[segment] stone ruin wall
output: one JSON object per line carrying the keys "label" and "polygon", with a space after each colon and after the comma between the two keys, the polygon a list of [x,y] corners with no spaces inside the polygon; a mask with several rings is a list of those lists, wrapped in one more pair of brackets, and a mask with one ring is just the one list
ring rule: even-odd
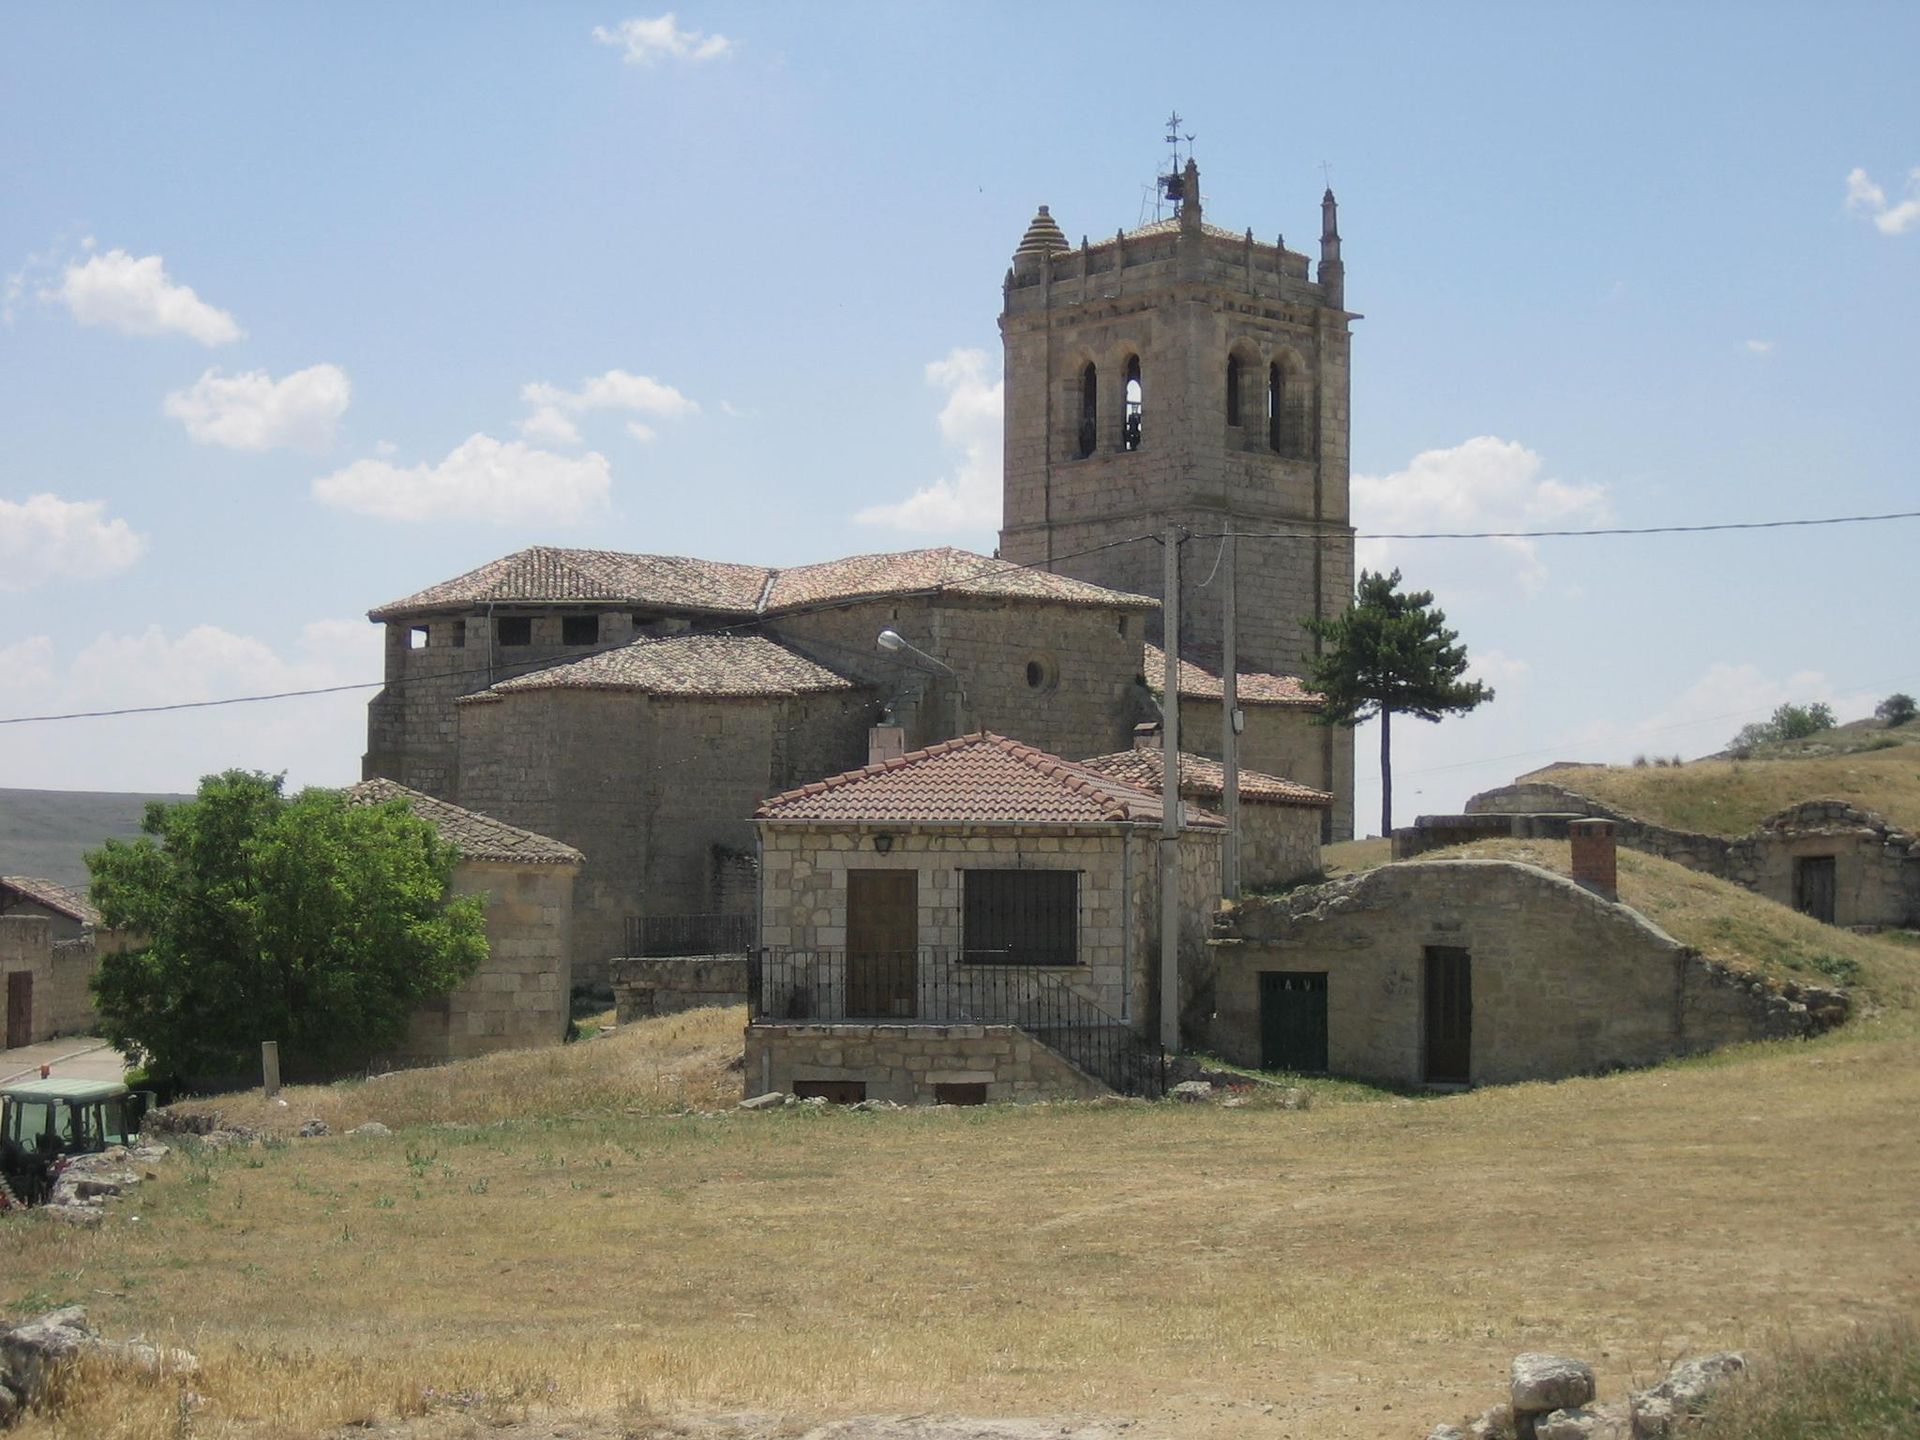
{"label": "stone ruin wall", "polygon": [[[1463,817],[1423,817],[1417,830],[1428,838],[1409,840],[1410,853],[1485,835],[1463,833],[1479,827],[1456,822],[1475,821],[1501,834],[1564,837],[1565,820],[1583,815],[1614,820],[1618,843],[1729,881],[1792,909],[1795,905],[1793,863],[1796,858],[1832,855],[1836,862],[1835,923],[1845,926],[1920,927],[1920,837],[1844,801],[1825,799],[1807,801],[1771,815],[1747,835],[1729,838],[1668,828],[1625,814],[1576,791],[1543,782],[1527,782],[1472,796]],[[1451,826],[1463,830],[1458,839],[1445,838]],[[1401,837],[1395,835],[1395,856],[1401,857]]]}

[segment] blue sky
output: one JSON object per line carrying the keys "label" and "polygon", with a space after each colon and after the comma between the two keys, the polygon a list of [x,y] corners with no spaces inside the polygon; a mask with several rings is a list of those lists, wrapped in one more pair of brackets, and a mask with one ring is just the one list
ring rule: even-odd
{"label": "blue sky", "polygon": [[[1917,509],[1914,339],[1920,332],[1920,11],[1911,6],[906,6],[471,5],[15,8],[0,31],[0,434],[0,716],[173,702],[378,678],[379,641],[366,609],[529,543],[589,545],[775,563],[939,542],[991,549],[997,516],[998,283],[1028,217],[1046,202],[1073,239],[1138,223],[1169,107],[1187,116],[1211,220],[1303,247],[1314,236],[1324,161],[1339,195],[1353,309],[1355,521],[1363,531],[1698,523]],[[1912,602],[1918,522],[1760,534],[1537,542],[1399,542],[1362,551],[1436,592],[1500,697],[1469,720],[1397,727],[1399,814],[1441,809],[1546,759],[1704,753],[1783,699],[1826,699],[1847,716],[1920,681]],[[0,785],[174,790],[227,763],[288,771],[297,783],[356,776],[365,693],[177,715],[4,727]]]}

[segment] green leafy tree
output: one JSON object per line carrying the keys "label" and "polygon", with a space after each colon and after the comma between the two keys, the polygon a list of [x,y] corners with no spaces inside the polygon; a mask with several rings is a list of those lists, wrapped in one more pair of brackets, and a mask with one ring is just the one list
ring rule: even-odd
{"label": "green leafy tree", "polygon": [[1446,627],[1444,612],[1434,608],[1432,592],[1400,592],[1401,574],[1397,568],[1390,574],[1361,572],[1355,602],[1336,620],[1307,619],[1306,628],[1324,642],[1323,651],[1310,662],[1311,684],[1325,697],[1317,722],[1352,727],[1376,715],[1380,718],[1381,834],[1392,833],[1391,720],[1397,712],[1435,723],[1447,714],[1465,713],[1494,698],[1494,692],[1481,682],[1462,679],[1469,663],[1456,632]]}
{"label": "green leafy tree", "polygon": [[414,1008],[470,976],[487,953],[481,898],[447,896],[457,852],[401,801],[356,807],[337,791],[310,789],[287,798],[280,778],[232,770],[203,780],[193,801],[148,805],[138,841],[112,841],[85,857],[93,877],[92,896],[106,923],[147,937],[144,945],[104,957],[95,985],[103,1033],[116,1047],[147,1055],[149,1074],[170,1086],[231,1081],[252,1073],[262,1040],[277,1040],[290,1078],[318,1078],[337,1073],[398,1042]]}
{"label": "green leafy tree", "polygon": [[1823,702],[1814,702],[1807,705],[1781,704],[1766,721],[1749,724],[1740,730],[1726,748],[1736,758],[1746,758],[1761,746],[1806,738],[1834,727],[1836,720],[1831,707]]}
{"label": "green leafy tree", "polygon": [[1889,729],[1907,724],[1920,714],[1920,706],[1910,694],[1894,693],[1878,704],[1874,712],[1875,717],[1881,720]]}

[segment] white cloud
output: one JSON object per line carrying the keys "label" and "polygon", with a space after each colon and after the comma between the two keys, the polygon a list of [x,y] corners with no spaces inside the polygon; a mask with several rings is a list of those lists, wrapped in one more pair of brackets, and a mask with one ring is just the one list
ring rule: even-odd
{"label": "white cloud", "polygon": [[1862,168],[1855,167],[1847,176],[1846,206],[1850,212],[1868,217],[1883,234],[1898,235],[1920,227],[1920,167],[1908,172],[1908,195],[1890,206],[1885,189],[1872,180]]}
{"label": "white cloud", "polygon": [[[289,772],[289,786],[347,783],[356,778],[370,687],[334,694],[158,714],[7,726],[8,745],[0,750],[0,786],[188,792],[202,775],[232,767]],[[382,667],[382,629],[361,620],[333,619],[308,623],[284,653],[254,637],[203,624],[175,634],[156,625],[137,632],[103,634],[69,654],[45,636],[33,636],[0,650],[0,716],[55,714],[193,702],[378,681]]]}
{"label": "white cloud", "polygon": [[855,514],[856,523],[915,532],[948,532],[997,528],[1001,517],[1002,477],[1003,380],[989,378],[991,366],[987,351],[973,348],[956,348],[941,360],[930,363],[925,370],[927,382],[945,391],[946,400],[937,420],[942,437],[958,454],[956,471],[925,486],[903,501],[869,507]]}
{"label": "white cloud", "polygon": [[680,28],[672,11],[653,19],[629,18],[612,27],[596,26],[591,35],[596,43],[620,48],[627,64],[650,65],[661,60],[701,62],[725,56],[732,52],[733,42],[725,36]]}
{"label": "white cloud", "polygon": [[1745,342],[1745,350],[1755,357],[1764,358],[1770,357],[1776,349],[1776,342],[1770,340],[1750,339]]}
{"label": "white cloud", "polygon": [[651,427],[636,421],[628,423],[625,428],[631,437],[638,441],[649,442],[657,438],[657,432]]}
{"label": "white cloud", "polygon": [[170,279],[159,254],[137,258],[118,248],[67,263],[57,288],[43,293],[44,297],[61,301],[80,324],[105,326],[126,334],[147,336],[174,333],[185,335],[209,347],[237,341],[244,333],[231,314],[200,299],[193,289]]}
{"label": "white cloud", "polygon": [[47,492],[28,497],[23,503],[0,500],[0,591],[23,591],[54,580],[101,578],[129,568],[148,547],[146,538],[134,532],[124,519],[106,519],[103,501],[67,501]]}
{"label": "white cloud", "polygon": [[604,507],[610,491],[610,465],[597,451],[574,457],[537,449],[518,441],[502,442],[484,434],[474,434],[436,465],[398,466],[381,459],[365,459],[313,481],[313,495],[322,502],[346,511],[392,520],[464,519],[493,524],[570,523]]}
{"label": "white cloud", "polygon": [[293,373],[276,383],[266,371],[254,371],[227,377],[210,368],[192,387],[167,395],[162,408],[168,416],[181,420],[194,441],[254,452],[288,445],[316,452],[331,445],[335,423],[348,407],[352,389],[346,373],[335,365],[321,364]]}
{"label": "white cloud", "polygon": [[[1358,529],[1367,532],[1485,532],[1588,527],[1605,521],[1610,513],[1604,486],[1542,478],[1543,458],[1518,442],[1482,435],[1448,448],[1418,453],[1406,469],[1384,476],[1355,475],[1352,479],[1352,509]],[[1538,590],[1548,574],[1535,542],[1522,537],[1483,542],[1505,553],[1514,564],[1514,577],[1529,591]],[[1358,547],[1358,564],[1374,571],[1390,568],[1407,549],[1406,541],[1362,540]],[[1439,544],[1456,545],[1475,542],[1446,541],[1421,546],[1422,569]],[[1417,576],[1413,577],[1415,588],[1432,588]]]}
{"label": "white cloud", "polygon": [[[522,387],[521,399],[534,408],[532,414],[520,422],[519,429],[528,438],[558,444],[578,444],[582,438],[575,418],[589,412],[606,410],[631,412],[667,419],[698,413],[701,407],[677,389],[652,378],[615,369],[582,381],[577,389],[567,390],[547,382],[530,382]],[[649,430],[642,438],[653,438]]]}
{"label": "white cloud", "polygon": [[1621,762],[1638,753],[1701,755],[1719,750],[1746,724],[1767,719],[1781,704],[1828,703],[1842,721],[1867,715],[1878,697],[1868,692],[1842,690],[1820,670],[1804,670],[1777,676],[1750,662],[1715,661],[1678,693],[1638,721],[1604,720],[1578,729],[1568,741],[1585,758]]}

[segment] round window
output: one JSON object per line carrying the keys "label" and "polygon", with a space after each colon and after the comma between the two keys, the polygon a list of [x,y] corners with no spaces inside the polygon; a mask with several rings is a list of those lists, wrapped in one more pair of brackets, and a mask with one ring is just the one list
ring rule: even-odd
{"label": "round window", "polygon": [[1029,659],[1025,667],[1025,677],[1027,686],[1032,690],[1040,692],[1051,691],[1057,682],[1058,675],[1056,663],[1048,656],[1036,656]]}

